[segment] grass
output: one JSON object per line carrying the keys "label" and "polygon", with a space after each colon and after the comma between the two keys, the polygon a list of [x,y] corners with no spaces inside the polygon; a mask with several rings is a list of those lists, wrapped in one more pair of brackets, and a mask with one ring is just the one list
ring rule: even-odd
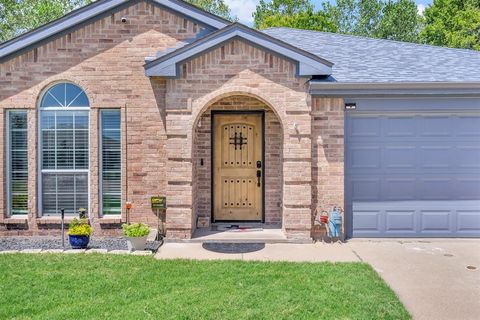
{"label": "grass", "polygon": [[0,319],[206,319],[410,319],[410,316],[396,296],[368,264],[357,263],[278,263],[227,261],[200,261],[180,260],[158,261],[150,257],[106,255],[26,254],[0,255]]}

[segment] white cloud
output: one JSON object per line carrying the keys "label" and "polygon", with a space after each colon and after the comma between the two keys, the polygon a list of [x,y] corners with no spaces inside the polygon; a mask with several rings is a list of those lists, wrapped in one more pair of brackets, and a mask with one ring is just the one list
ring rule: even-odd
{"label": "white cloud", "polygon": [[423,15],[426,8],[425,5],[422,4],[418,4],[417,7],[417,12],[419,15]]}
{"label": "white cloud", "polygon": [[256,8],[258,0],[224,0],[231,10],[232,14],[238,17],[239,21],[244,24],[251,25],[253,24],[253,19],[252,15]]}

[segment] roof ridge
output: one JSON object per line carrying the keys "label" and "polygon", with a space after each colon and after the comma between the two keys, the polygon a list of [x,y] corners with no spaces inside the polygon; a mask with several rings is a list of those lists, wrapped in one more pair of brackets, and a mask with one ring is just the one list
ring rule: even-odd
{"label": "roof ridge", "polygon": [[428,44],[410,42],[397,40],[379,38],[375,38],[364,36],[339,33],[324,31],[304,29],[293,28],[289,27],[273,27],[261,30],[261,31],[274,30],[279,30],[284,29],[301,32],[317,33],[324,34],[328,34],[336,36],[339,36],[347,38],[358,38],[368,40],[370,41],[395,43],[403,45],[408,45],[425,48],[426,47],[437,49],[456,51],[462,51],[468,53],[480,54],[480,51],[475,50],[471,49],[461,48],[454,48]]}

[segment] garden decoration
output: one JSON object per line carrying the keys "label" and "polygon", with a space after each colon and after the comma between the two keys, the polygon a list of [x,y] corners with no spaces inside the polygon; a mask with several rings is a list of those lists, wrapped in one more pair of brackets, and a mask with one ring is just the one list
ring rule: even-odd
{"label": "garden decoration", "polygon": [[342,215],[342,213],[343,209],[339,207],[335,206],[331,212],[329,212],[328,217],[329,234],[332,241],[335,236],[340,242],[341,235]]}
{"label": "garden decoration", "polygon": [[91,233],[93,232],[93,228],[89,225],[87,220],[85,218],[79,220],[75,217],[69,225],[68,236],[69,234],[69,243],[73,249],[83,249],[87,248],[90,238]]}
{"label": "garden decoration", "polygon": [[124,235],[127,237],[127,242],[128,250],[131,251],[141,250],[145,250],[147,237],[150,232],[150,229],[148,225],[141,223],[135,223],[133,224],[123,224],[122,227]]}
{"label": "garden decoration", "polygon": [[126,215],[126,221],[128,225],[130,223],[129,219],[130,213],[131,208],[132,210],[133,204],[133,203],[129,201],[128,200],[125,204],[126,212],[127,210]]}
{"label": "garden decoration", "polygon": [[162,196],[153,196],[155,197],[151,197],[151,209],[155,211],[157,218],[157,230],[156,241],[158,241],[162,240],[163,236],[164,236],[163,223],[161,219],[161,215],[165,212],[166,208],[166,197]]}

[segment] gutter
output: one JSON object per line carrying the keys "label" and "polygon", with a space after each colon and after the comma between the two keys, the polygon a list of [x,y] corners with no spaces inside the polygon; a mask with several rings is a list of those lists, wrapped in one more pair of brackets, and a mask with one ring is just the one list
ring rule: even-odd
{"label": "gutter", "polygon": [[312,96],[327,97],[354,98],[379,98],[386,97],[390,98],[399,97],[480,97],[480,82],[427,82],[371,83],[362,82],[354,83],[326,82],[312,79],[309,83],[309,92]]}

